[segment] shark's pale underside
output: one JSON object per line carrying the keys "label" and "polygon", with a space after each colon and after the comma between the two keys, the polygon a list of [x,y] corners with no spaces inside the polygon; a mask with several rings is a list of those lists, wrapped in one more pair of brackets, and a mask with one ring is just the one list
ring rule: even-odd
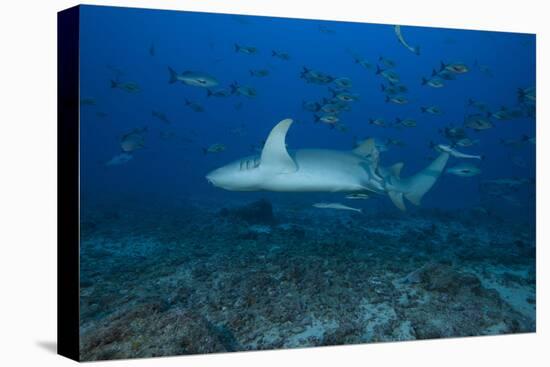
{"label": "shark's pale underside", "polygon": [[206,177],[213,185],[231,191],[263,191],[290,192],[338,192],[349,193],[372,192],[388,195],[394,204],[401,210],[405,210],[404,197],[414,204],[419,205],[423,196],[434,184],[444,169],[449,157],[448,152],[443,152],[426,167],[415,175],[405,178],[399,176],[404,163],[398,163],[388,167],[379,166],[379,153],[373,139],[368,139],[352,151],[345,151],[318,149],[302,149],[289,152],[286,147],[286,133],[294,120],[286,119],[278,123],[269,134],[260,156],[251,156],[240,159],[210,172]]}

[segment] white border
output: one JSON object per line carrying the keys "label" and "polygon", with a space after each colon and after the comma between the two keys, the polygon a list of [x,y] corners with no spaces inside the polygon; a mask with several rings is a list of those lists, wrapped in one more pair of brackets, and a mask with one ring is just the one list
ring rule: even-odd
{"label": "white border", "polygon": [[[73,363],[50,352],[56,337],[56,122],[56,11],[78,4],[72,1],[12,1],[2,5],[0,31],[2,35],[1,79],[0,182],[0,291],[0,365],[7,366],[27,365],[32,366],[68,365]],[[548,230],[543,226],[547,218],[547,188],[548,128],[550,121],[546,108],[548,77],[548,11],[542,1],[448,1],[392,0],[362,1],[340,0],[331,2],[287,0],[165,1],[157,0],[89,1],[90,4],[172,9],[385,23],[537,33],[537,73],[538,123],[537,140],[538,166],[537,172],[538,232],[537,256],[538,274],[538,295],[537,334],[378,344],[266,352],[258,352],[110,362],[110,365],[175,366],[216,366],[346,365],[377,366],[385,365],[458,366],[469,365],[532,366],[548,363],[548,312],[548,253],[545,247],[548,241]]]}

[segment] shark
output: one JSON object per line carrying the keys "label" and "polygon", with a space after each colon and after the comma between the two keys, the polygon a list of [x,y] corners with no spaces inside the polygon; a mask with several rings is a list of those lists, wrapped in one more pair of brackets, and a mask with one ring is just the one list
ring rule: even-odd
{"label": "shark", "polygon": [[402,178],[401,173],[403,166],[402,161],[386,168],[380,165],[380,155],[374,139],[368,139],[352,150],[348,151],[321,149],[301,149],[288,151],[286,143],[286,135],[294,120],[287,118],[276,124],[268,135],[260,155],[244,157],[209,172],[206,176],[207,181],[216,187],[231,191],[313,192],[340,192],[348,194],[369,192],[388,196],[395,206],[402,211],[406,210],[404,198],[414,205],[420,205],[422,198],[433,186],[444,170],[450,155],[448,152],[442,152],[426,167],[410,177]]}

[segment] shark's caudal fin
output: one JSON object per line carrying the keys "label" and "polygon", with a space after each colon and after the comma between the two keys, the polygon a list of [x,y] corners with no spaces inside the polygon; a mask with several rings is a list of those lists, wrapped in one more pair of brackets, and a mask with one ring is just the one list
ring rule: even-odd
{"label": "shark's caudal fin", "polygon": [[261,155],[261,163],[260,165],[262,169],[269,170],[278,173],[289,173],[297,171],[297,165],[287,152],[285,140],[287,132],[293,121],[292,119],[286,119],[279,122],[271,131],[264,145]]}
{"label": "shark's caudal fin", "polygon": [[[393,203],[401,210],[406,210],[403,201],[403,196],[415,205],[420,205],[421,200],[425,193],[431,189],[443,171],[449,158],[449,153],[441,153],[431,164],[413,176],[403,179],[399,179],[397,176],[391,179],[387,187],[388,194]],[[399,168],[394,168],[395,173],[401,169]]]}

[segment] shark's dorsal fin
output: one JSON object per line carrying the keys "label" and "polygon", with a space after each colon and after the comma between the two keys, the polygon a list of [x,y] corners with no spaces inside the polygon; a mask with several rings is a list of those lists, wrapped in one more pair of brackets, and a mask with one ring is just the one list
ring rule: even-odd
{"label": "shark's dorsal fin", "polygon": [[287,152],[285,141],[286,135],[289,128],[293,121],[292,119],[286,119],[279,122],[271,131],[264,145],[261,155],[261,165],[262,169],[267,169],[272,170],[278,173],[289,173],[297,171],[297,165]]}
{"label": "shark's dorsal fin", "polygon": [[389,191],[388,194],[393,203],[401,210],[406,212],[406,208],[403,199],[403,194],[402,192],[394,191]]}
{"label": "shark's dorsal fin", "polygon": [[404,164],[402,161],[391,166],[389,169],[392,175],[398,178],[400,178],[400,174]]}

